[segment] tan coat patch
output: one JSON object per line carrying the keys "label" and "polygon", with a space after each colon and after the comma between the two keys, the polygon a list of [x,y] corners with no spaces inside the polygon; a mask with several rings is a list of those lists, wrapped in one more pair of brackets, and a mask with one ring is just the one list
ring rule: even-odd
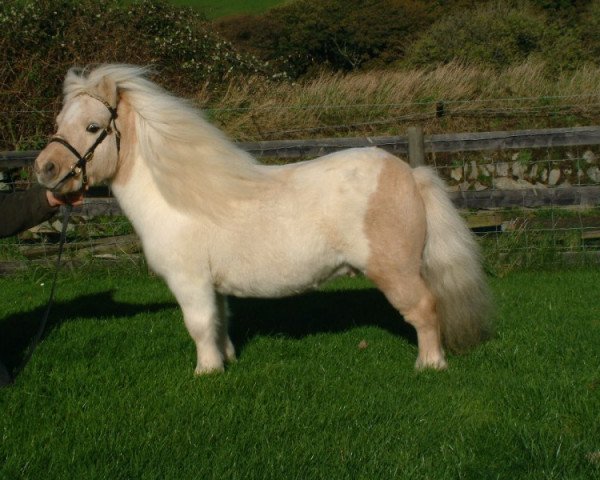
{"label": "tan coat patch", "polygon": [[396,284],[400,277],[409,277],[419,273],[426,230],[425,212],[423,202],[418,191],[409,166],[395,157],[390,156],[384,160],[384,164],[379,176],[377,189],[370,199],[364,226],[366,235],[369,241],[370,255],[367,267],[367,275],[383,289],[389,284]]}
{"label": "tan coat patch", "polygon": [[131,177],[134,161],[135,148],[137,141],[134,113],[127,99],[126,95],[123,94],[118,104],[118,127],[121,134],[121,149],[114,178],[113,183],[117,185],[122,186],[128,183]]}

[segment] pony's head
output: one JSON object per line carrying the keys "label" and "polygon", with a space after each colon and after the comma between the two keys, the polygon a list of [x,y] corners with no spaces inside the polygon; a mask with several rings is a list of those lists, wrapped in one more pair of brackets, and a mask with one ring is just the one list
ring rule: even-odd
{"label": "pony's head", "polygon": [[[105,181],[123,185],[135,164],[148,170],[160,194],[168,203],[180,210],[217,215],[227,215],[227,209],[240,200],[251,198],[264,190],[267,177],[251,156],[237,147],[204,119],[200,111],[188,102],[170,94],[147,78],[148,68],[108,64],[88,71],[70,70],[65,79],[63,108],[57,118],[57,133],[35,161],[35,168],[39,182],[61,193],[78,192],[87,183],[91,185]],[[124,141],[119,142],[121,132]]]}
{"label": "pony's head", "polygon": [[87,184],[93,184],[111,179],[116,172],[120,147],[120,135],[118,125],[118,96],[117,85],[111,76],[88,76],[76,70],[69,70],[64,83],[64,105],[57,118],[57,131],[49,143],[38,156],[35,163],[35,169],[38,181],[47,187],[61,193],[67,193],[80,190]]}

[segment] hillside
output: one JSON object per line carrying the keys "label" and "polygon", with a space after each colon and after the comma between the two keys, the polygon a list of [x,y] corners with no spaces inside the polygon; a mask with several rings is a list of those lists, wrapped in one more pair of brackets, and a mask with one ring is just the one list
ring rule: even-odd
{"label": "hillside", "polygon": [[170,3],[181,6],[190,6],[202,12],[208,19],[212,19],[241,14],[254,14],[261,13],[277,5],[284,3],[284,0],[230,0],[226,1],[220,0],[170,0]]}
{"label": "hillside", "polygon": [[[90,0],[62,0],[59,6],[54,0],[17,0],[0,3],[0,107],[4,115],[0,127],[0,150],[35,149],[44,144],[60,104],[61,84],[68,67],[110,62],[154,65],[157,81],[175,94],[195,100],[219,126],[236,138],[261,139],[340,135],[385,134],[397,132],[405,122],[420,122],[431,132],[597,124],[598,82],[600,67],[600,0],[566,2],[545,0],[476,2],[469,0],[372,0],[316,0],[233,2],[178,0],[189,5],[180,7],[164,0],[109,0],[101,4]],[[239,14],[208,20],[201,7],[210,8],[218,3]],[[441,121],[436,115],[436,103],[445,104],[446,114]],[[263,11],[252,15],[244,14],[254,8]]]}
{"label": "hillside", "polygon": [[600,0],[591,0],[570,2],[545,0],[514,1],[500,0],[486,2],[467,0],[376,0],[369,2],[355,0],[295,0],[258,15],[238,15],[217,20],[215,24],[219,31],[239,49],[253,54],[266,61],[274,62],[292,76],[299,77],[324,68],[345,71],[381,68],[429,67],[454,61],[470,65],[483,65],[503,68],[535,57],[542,58],[553,71],[577,68],[587,63],[597,64],[600,60]]}

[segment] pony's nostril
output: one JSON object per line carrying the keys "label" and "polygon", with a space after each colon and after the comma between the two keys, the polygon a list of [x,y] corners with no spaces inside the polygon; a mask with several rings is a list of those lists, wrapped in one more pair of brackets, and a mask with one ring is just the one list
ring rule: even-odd
{"label": "pony's nostril", "polygon": [[56,169],[56,165],[54,162],[48,161],[43,167],[43,173],[47,176],[53,175],[55,173]]}

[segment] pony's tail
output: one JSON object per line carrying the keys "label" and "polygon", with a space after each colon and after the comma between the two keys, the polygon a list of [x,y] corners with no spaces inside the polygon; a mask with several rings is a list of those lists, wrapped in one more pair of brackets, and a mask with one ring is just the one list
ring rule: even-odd
{"label": "pony's tail", "polygon": [[443,182],[429,167],[418,167],[412,171],[425,206],[427,229],[426,241],[423,254],[422,275],[436,299],[436,306],[441,326],[442,340],[446,348],[457,353],[463,352],[489,338],[491,334],[491,307],[490,296],[482,266],[480,251],[474,237],[446,194]]}

